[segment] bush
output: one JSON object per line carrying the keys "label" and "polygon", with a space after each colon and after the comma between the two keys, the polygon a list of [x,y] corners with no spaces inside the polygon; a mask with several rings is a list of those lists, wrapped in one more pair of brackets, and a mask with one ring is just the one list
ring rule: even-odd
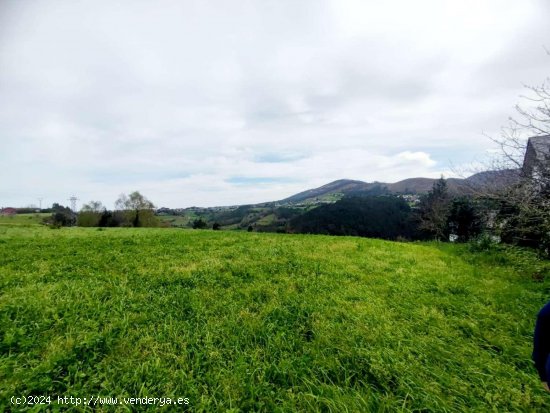
{"label": "bush", "polygon": [[77,225],[83,227],[95,227],[99,226],[100,218],[101,220],[102,215],[100,212],[86,211],[82,211],[78,214],[77,219]]}
{"label": "bush", "polygon": [[495,250],[499,244],[499,242],[494,236],[484,233],[471,240],[469,244],[469,248],[471,252],[482,252]]}
{"label": "bush", "polygon": [[192,228],[195,229],[203,229],[207,228],[207,224],[202,218],[198,218],[200,219],[193,221]]}

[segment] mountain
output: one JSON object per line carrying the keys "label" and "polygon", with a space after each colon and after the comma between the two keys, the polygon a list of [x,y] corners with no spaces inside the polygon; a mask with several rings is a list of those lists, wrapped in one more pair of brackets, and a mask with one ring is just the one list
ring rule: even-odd
{"label": "mountain", "polygon": [[276,203],[283,204],[290,204],[304,202],[310,200],[330,200],[326,197],[338,198],[346,194],[353,192],[358,192],[367,191],[378,184],[374,183],[368,183],[356,180],[340,179],[314,189],[310,189],[299,193],[279,201]]}
{"label": "mountain", "polygon": [[[368,194],[372,195],[395,194],[419,194],[428,192],[432,187],[436,179],[426,178],[410,178],[405,180],[394,183],[389,183],[375,182],[369,183],[361,181],[345,179],[337,180],[317,188],[307,190],[276,202],[278,205],[297,204],[311,204],[333,202],[338,200],[347,195],[360,194],[364,195]],[[458,185],[454,183],[452,184],[453,190]]]}
{"label": "mountain", "polygon": [[[393,183],[374,182],[370,183],[357,180],[340,179],[317,188],[306,190],[276,202],[278,205],[334,202],[346,195],[361,194],[379,195],[384,194],[404,194],[417,195],[429,192],[438,179],[417,177],[419,178],[410,178]],[[519,170],[510,170],[500,171],[488,171],[477,173],[465,179],[455,178],[447,178],[448,191],[454,194],[467,194],[483,188],[498,189],[514,183],[519,177]]]}
{"label": "mountain", "polygon": [[469,186],[480,187],[501,188],[515,184],[520,178],[520,169],[506,169],[508,170],[496,171],[486,171],[477,173],[469,177],[464,180]]}
{"label": "mountain", "polygon": [[[373,182],[369,183],[357,180],[342,179],[331,182],[322,186],[304,191],[278,201],[249,205],[202,208],[188,208],[180,210],[172,210],[165,208],[158,211],[163,221],[170,226],[192,226],[194,221],[201,219],[210,227],[216,223],[227,229],[246,229],[251,227],[258,231],[285,231],[289,222],[299,216],[319,206],[333,204],[346,196],[355,195],[420,195],[430,191],[437,179],[420,177],[407,179],[393,183]],[[477,173],[465,179],[451,178],[446,180],[450,193],[455,195],[479,193],[481,191],[498,189],[514,183],[519,177],[519,170],[507,170],[503,171],[488,171]]]}
{"label": "mountain", "polygon": [[388,189],[390,193],[399,194],[412,194],[427,193],[431,188],[432,190],[433,184],[438,180],[430,178],[409,178],[395,183],[385,184]]}

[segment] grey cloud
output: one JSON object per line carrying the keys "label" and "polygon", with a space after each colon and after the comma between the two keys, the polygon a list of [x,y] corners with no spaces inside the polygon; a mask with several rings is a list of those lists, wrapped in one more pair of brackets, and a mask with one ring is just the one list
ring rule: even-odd
{"label": "grey cloud", "polygon": [[[343,177],[362,179],[424,174],[437,177],[449,158],[464,160],[489,147],[480,133],[496,131],[512,110],[523,83],[537,83],[542,73],[547,73],[548,58],[536,43],[550,35],[544,21],[549,11],[547,2],[529,2],[527,14],[514,16],[509,25],[473,27],[484,42],[473,42],[468,19],[452,21],[434,40],[430,26],[425,31],[426,15],[410,15],[405,22],[378,3],[287,1],[250,3],[217,1],[193,2],[83,2],[0,2],[0,163],[0,202],[21,205],[34,193],[64,200],[66,191],[106,200],[130,188],[143,189],[154,202],[171,206],[250,202],[281,198],[291,192]],[[508,15],[499,1],[483,3],[491,16]],[[395,154],[423,152],[437,163],[408,160]],[[253,179],[262,181],[261,189],[255,187]],[[404,2],[395,6],[414,10]],[[433,26],[442,26],[434,15]]]}

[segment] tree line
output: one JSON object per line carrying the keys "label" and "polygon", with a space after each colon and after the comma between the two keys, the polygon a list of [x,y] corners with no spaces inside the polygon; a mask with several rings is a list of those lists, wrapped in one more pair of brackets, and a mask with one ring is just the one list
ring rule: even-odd
{"label": "tree line", "polygon": [[[321,207],[293,220],[297,231],[350,235],[355,233],[380,234],[382,238],[395,239],[395,228],[399,228],[412,239],[423,238],[464,242],[480,236],[496,239],[506,243],[536,248],[548,257],[550,253],[550,77],[541,86],[527,86],[526,98],[529,106],[516,105],[517,116],[510,118],[509,124],[502,129],[499,136],[490,138],[498,145],[499,152],[487,168],[497,185],[487,182],[472,186],[469,196],[450,197],[445,179],[437,181],[429,193],[422,197],[419,205],[408,211],[400,200],[365,200],[362,206],[356,201],[341,201],[331,206]],[[387,225],[381,233],[377,222],[383,218]],[[371,218],[367,219],[363,212],[368,210]]]}
{"label": "tree line", "polygon": [[[257,226],[257,230],[366,236],[390,239],[431,239],[464,242],[483,235],[509,243],[537,248],[550,256],[550,77],[541,86],[527,86],[528,107],[516,106],[517,114],[494,140],[500,149],[499,154],[487,169],[494,176],[502,178],[506,185],[493,186],[484,184],[472,187],[469,196],[450,196],[445,179],[438,180],[430,191],[421,197],[419,205],[410,205],[402,198],[382,194],[379,188],[370,192],[343,199],[333,204],[323,205],[306,212],[291,208],[278,207],[271,210],[275,221],[270,225]],[[114,211],[109,211],[99,201],[92,201],[84,205],[78,214],[59,204],[53,204],[51,217],[46,222],[53,226],[71,225],[109,227],[132,227],[159,226],[160,222],[155,215],[153,203],[137,191],[128,195],[122,194],[116,202]],[[242,206],[234,210],[217,215],[215,223],[208,223],[200,217],[192,221],[192,227],[198,229],[210,227],[214,229],[239,223],[249,214],[254,206]],[[255,230],[251,222],[247,222],[248,230]],[[526,150],[526,137],[531,137]]]}
{"label": "tree line", "polygon": [[447,188],[446,180],[442,178],[435,182],[432,189],[421,197],[418,205],[411,205],[401,197],[393,195],[372,196],[368,194],[346,197],[335,203],[318,207],[290,220],[289,232],[341,235],[361,236],[395,240],[423,240],[434,239],[442,241],[448,240],[466,242],[479,235],[488,228],[488,221],[484,216],[484,211],[488,206],[483,202],[467,196],[451,196]]}
{"label": "tree line", "polygon": [[548,199],[548,185],[538,186],[535,194],[530,192],[526,203],[527,191],[533,191],[531,178],[525,177],[517,180],[516,184],[493,191],[489,188],[480,189],[468,195],[453,195],[449,193],[446,180],[442,177],[435,182],[431,190],[420,198],[420,202],[416,205],[410,206],[402,197],[386,195],[381,196],[357,195],[344,198],[336,203],[320,206],[292,219],[286,232],[337,235],[361,236],[395,240],[431,240],[465,242],[482,237],[507,243],[538,248],[547,255],[550,238]]}
{"label": "tree line", "polygon": [[[427,194],[422,195],[418,204],[411,205],[401,197],[389,195],[355,194],[332,204],[321,205],[302,214],[283,206],[278,214],[287,219],[283,232],[372,237],[393,240],[430,240],[468,242],[481,236],[490,237],[509,243],[539,248],[547,254],[550,234],[548,201],[550,185],[541,178],[548,172],[544,171],[533,178],[526,174],[511,184],[494,191],[486,186],[468,195],[457,196],[449,193],[446,180],[441,177]],[[117,199],[114,211],[107,210],[100,201],[91,201],[83,205],[79,213],[75,214],[70,208],[57,204],[52,205],[52,215],[46,221],[54,227],[77,225],[84,227],[161,227],[160,219],[155,215],[154,204],[136,190],[128,195],[123,194]],[[192,224],[193,229],[220,229],[221,225],[216,221],[212,226],[199,217]],[[230,218],[238,219],[249,210],[251,206],[244,206],[225,214]]]}
{"label": "tree line", "polygon": [[116,201],[114,210],[107,210],[100,201],[91,201],[83,205],[80,211],[76,213],[69,208],[55,203],[52,207],[52,215],[44,221],[53,227],[70,226],[75,225],[83,227],[156,227],[160,226],[160,221],[155,215],[154,204],[138,191],[134,191],[128,195],[122,193]]}

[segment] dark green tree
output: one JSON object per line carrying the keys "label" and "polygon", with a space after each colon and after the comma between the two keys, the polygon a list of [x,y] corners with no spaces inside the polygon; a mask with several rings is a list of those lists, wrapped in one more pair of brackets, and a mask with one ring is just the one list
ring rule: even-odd
{"label": "dark green tree", "polygon": [[52,215],[46,219],[45,218],[45,223],[53,226],[54,227],[66,226],[70,226],[74,225],[76,221],[76,217],[73,211],[68,207],[63,206],[55,202],[52,206]]}
{"label": "dark green tree", "polygon": [[291,220],[288,228],[281,230],[285,232],[361,236],[386,239],[396,239],[400,238],[413,239],[417,237],[411,209],[405,200],[391,196],[350,196],[331,204],[323,205],[313,209]]}
{"label": "dark green tree", "polygon": [[460,197],[452,200],[449,210],[448,223],[448,232],[457,236],[457,241],[461,242],[465,242],[480,234],[482,229],[482,223],[477,205],[473,199],[468,197]]}
{"label": "dark green tree", "polygon": [[198,219],[194,220],[192,226],[193,229],[204,229],[208,227],[207,223],[201,218]]}
{"label": "dark green tree", "polygon": [[447,239],[448,235],[447,225],[450,209],[450,198],[448,192],[447,184],[445,179],[442,177],[434,183],[432,189],[425,195],[421,198],[418,211],[419,223],[419,229],[437,240],[442,240]]}

